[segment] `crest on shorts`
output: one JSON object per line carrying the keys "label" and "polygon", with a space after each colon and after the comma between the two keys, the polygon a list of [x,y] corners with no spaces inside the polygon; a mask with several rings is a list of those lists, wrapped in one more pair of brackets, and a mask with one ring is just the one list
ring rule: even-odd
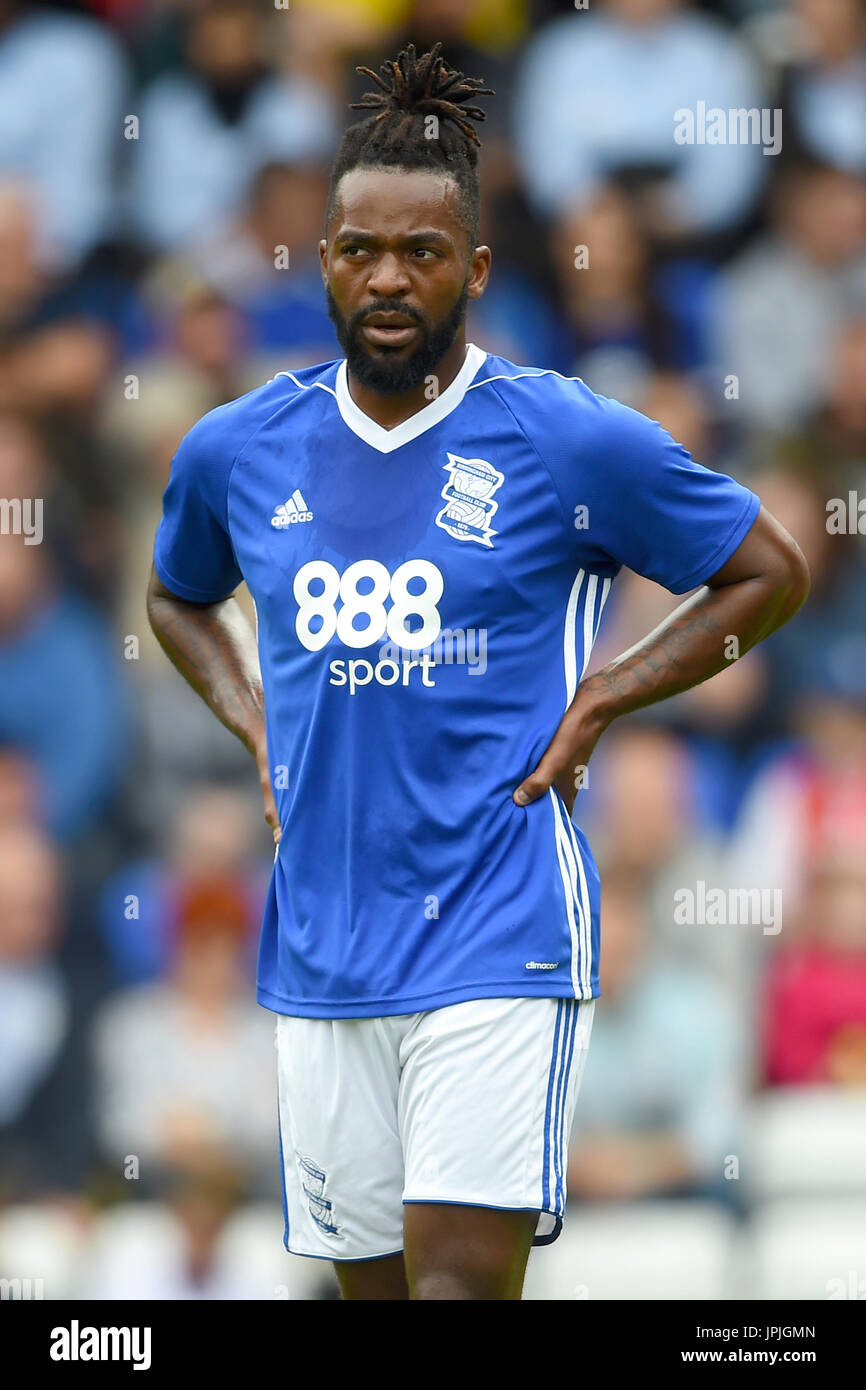
{"label": "crest on shorts", "polygon": [[504,475],[486,460],[479,458],[467,459],[447,451],[448,462],[444,467],[450,476],[441,493],[446,505],[436,516],[436,524],[456,539],[463,541],[472,540],[492,549],[492,537],[497,534],[490,524],[499,504],[492,496],[504,481]]}
{"label": "crest on shorts", "polygon": [[332,1236],[342,1236],[341,1230],[334,1222],[332,1204],[325,1196],[327,1175],[309,1158],[296,1153],[299,1168],[302,1188],[307,1198],[308,1206],[313,1219],[322,1231]]}

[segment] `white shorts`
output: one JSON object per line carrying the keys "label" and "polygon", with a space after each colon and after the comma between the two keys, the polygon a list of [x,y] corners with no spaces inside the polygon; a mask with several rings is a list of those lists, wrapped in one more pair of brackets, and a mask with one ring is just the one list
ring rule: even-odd
{"label": "white shorts", "polygon": [[463,1002],[419,1013],[387,1017],[327,1020],[277,1015],[280,1148],[283,1180],[286,1249],[292,1253],[335,1260],[362,1260],[398,1253],[403,1249],[403,1203],[430,1202],[539,1212],[534,1244],[547,1244],[558,1237],[565,1207],[567,1151],[575,1105],[589,1045],[595,1001],[548,998],[493,998]]}

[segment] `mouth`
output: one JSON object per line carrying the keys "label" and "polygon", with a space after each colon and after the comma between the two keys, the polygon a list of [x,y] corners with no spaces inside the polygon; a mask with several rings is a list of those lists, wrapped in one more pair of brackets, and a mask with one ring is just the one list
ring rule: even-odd
{"label": "mouth", "polygon": [[398,313],[389,313],[381,312],[372,314],[362,323],[362,334],[367,341],[378,346],[391,347],[402,347],[412,340],[418,333],[417,325],[405,315]]}

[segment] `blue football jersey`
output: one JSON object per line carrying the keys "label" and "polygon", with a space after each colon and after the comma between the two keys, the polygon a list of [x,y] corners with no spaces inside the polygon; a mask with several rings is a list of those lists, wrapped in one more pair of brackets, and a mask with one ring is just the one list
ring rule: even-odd
{"label": "blue football jersey", "polygon": [[361,412],[349,393],[345,360],[287,373],[205,416],[186,436],[175,455],[155,547],[155,570],[168,590],[197,603],[223,599],[244,579],[255,601],[270,759],[282,832],[271,879],[259,953],[258,999],[285,1014],[330,1018],[408,1013],[487,996],[598,996],[600,883],[589,845],[555,790],[525,808],[513,803],[513,791],[538,762],[582,678],[614,576],[623,564],[680,594],[700,585],[726,562],[754,522],[760,499],[734,480],[696,464],[658,423],[555,372],[520,367],[470,345],[462,369],[447,389],[408,420],[388,431]]}

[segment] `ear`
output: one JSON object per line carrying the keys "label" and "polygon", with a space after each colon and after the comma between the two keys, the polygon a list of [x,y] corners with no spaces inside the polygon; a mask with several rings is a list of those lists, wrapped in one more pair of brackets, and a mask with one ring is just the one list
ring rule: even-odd
{"label": "ear", "polygon": [[492,260],[491,252],[489,247],[483,245],[475,248],[471,258],[469,278],[467,284],[467,294],[469,299],[478,299],[483,295],[488,282]]}
{"label": "ear", "polygon": [[319,243],[320,266],[323,282],[326,288],[328,285],[327,260],[327,241],[323,237]]}

